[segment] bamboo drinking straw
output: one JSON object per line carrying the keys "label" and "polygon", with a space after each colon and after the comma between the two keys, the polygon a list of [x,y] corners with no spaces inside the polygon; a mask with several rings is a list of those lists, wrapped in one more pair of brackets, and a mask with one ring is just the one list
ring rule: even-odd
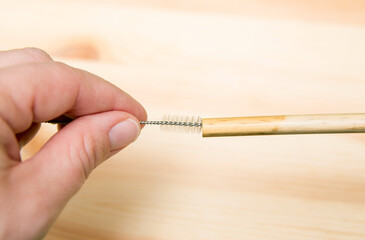
{"label": "bamboo drinking straw", "polygon": [[365,132],[365,113],[360,113],[358,114],[329,114],[307,115],[290,115],[272,116],[250,117],[215,118],[206,118],[202,120],[202,133],[203,137],[235,136],[258,135],[269,135],[292,134],[345,133],[358,133]]}

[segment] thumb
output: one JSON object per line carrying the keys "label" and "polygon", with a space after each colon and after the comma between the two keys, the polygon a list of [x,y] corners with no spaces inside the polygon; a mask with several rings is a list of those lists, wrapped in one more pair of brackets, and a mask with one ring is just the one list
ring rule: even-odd
{"label": "thumb", "polygon": [[80,117],[68,124],[52,137],[36,155],[19,166],[23,168],[21,176],[28,175],[27,178],[32,180],[33,190],[35,186],[42,189],[37,189],[37,194],[42,193],[46,195],[40,196],[43,202],[43,206],[47,205],[52,209],[62,208],[73,194],[77,192],[87,177],[94,168],[105,160],[131,143],[139,136],[140,130],[140,125],[137,119],[133,116],[125,112],[115,111],[101,113]]}

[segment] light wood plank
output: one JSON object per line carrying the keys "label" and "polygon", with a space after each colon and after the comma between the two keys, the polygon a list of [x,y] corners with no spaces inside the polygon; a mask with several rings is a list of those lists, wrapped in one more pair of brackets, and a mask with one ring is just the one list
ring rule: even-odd
{"label": "light wood plank", "polygon": [[[121,6],[128,6],[148,8],[160,8],[193,12],[200,12],[248,16],[271,19],[282,19],[303,20],[317,22],[331,22],[343,24],[354,24],[365,25],[365,2],[361,0],[294,0],[254,0],[189,0],[180,1],[162,0],[110,0],[105,0],[102,2],[107,2],[117,4]],[[79,0],[89,4],[90,0]],[[95,2],[100,2],[100,0],[92,0]]]}
{"label": "light wood plank", "polygon": [[[311,113],[364,112],[365,69],[363,62],[365,58],[365,28],[360,24],[343,24],[336,21],[317,22],[302,18],[253,17],[248,14],[226,15],[198,11],[194,12],[128,7],[124,4],[76,1],[66,3],[62,1],[23,1],[15,3],[5,3],[0,10],[0,29],[4,33],[0,39],[1,49],[36,45],[47,50],[57,59],[100,75],[128,92],[145,106],[152,120],[166,113],[185,113],[207,117]],[[199,136],[174,133],[161,133],[158,128],[146,127],[136,143],[101,166],[92,174],[82,190],[70,202],[47,236],[46,240],[75,239],[253,239],[365,239],[365,136],[360,134],[334,135],[219,138],[204,139]],[[23,151],[28,158],[55,130],[46,125],[39,137]],[[292,1],[295,6],[306,6],[309,10],[314,2]],[[340,9],[337,13],[347,15],[347,9]],[[272,7],[266,1],[263,9]],[[287,2],[281,1],[283,8]]]}

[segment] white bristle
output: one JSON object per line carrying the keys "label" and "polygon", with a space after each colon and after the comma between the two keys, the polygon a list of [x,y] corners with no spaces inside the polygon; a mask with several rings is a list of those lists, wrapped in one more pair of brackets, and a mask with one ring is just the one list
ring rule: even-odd
{"label": "white bristle", "polygon": [[163,117],[162,121],[141,121],[140,124],[145,124],[160,125],[162,131],[175,131],[179,132],[196,133],[200,133],[202,128],[202,120],[200,117],[176,116],[167,115]]}

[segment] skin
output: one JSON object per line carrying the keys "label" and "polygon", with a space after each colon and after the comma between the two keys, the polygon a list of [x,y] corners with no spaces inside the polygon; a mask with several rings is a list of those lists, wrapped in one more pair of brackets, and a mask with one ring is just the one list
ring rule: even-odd
{"label": "skin", "polygon": [[[108,158],[122,149],[135,140],[139,132],[139,126],[138,121],[144,121],[147,117],[144,108],[135,100],[120,89],[97,76],[82,70],[73,68],[65,64],[53,61],[49,55],[40,49],[26,48],[0,52],[0,239],[39,239],[44,237],[51,225],[69,200],[81,187],[92,170]],[[55,118],[63,114],[76,119],[61,129],[44,145],[40,151],[27,161],[22,162],[19,153],[21,149],[37,132],[41,123]],[[135,124],[138,131],[134,137],[126,137],[124,125],[118,127],[119,134],[112,134],[113,127],[126,120]]]}

